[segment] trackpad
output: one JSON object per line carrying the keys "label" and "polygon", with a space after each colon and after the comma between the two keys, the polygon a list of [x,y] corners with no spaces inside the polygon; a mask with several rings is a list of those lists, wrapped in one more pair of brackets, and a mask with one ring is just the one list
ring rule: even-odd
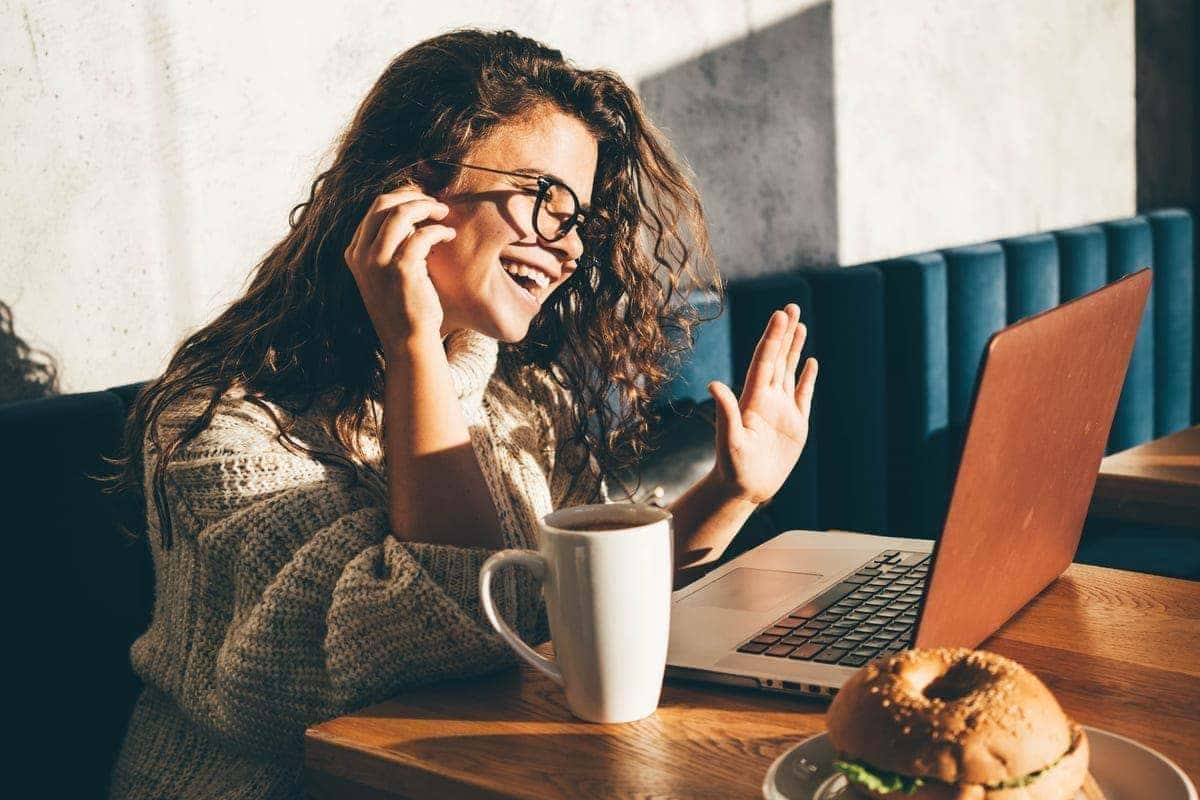
{"label": "trackpad", "polygon": [[778,604],[781,600],[810,585],[819,582],[824,576],[820,574],[805,573],[749,568],[737,568],[700,590],[683,598],[676,605],[688,607],[712,607],[743,611],[765,611]]}

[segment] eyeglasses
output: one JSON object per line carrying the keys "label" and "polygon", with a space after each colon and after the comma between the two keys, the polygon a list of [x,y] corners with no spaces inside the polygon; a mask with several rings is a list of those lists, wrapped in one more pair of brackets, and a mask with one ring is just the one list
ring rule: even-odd
{"label": "eyeglasses", "polygon": [[555,242],[564,238],[578,225],[582,234],[590,221],[588,212],[580,208],[578,197],[572,189],[560,180],[544,175],[508,171],[458,162],[430,159],[435,163],[447,166],[474,169],[504,175],[534,179],[537,187],[536,197],[532,212],[533,227],[539,238],[547,242]]}

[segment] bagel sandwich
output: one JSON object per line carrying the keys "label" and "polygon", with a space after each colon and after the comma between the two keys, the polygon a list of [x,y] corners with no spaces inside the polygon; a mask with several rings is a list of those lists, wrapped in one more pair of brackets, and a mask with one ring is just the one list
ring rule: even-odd
{"label": "bagel sandwich", "polygon": [[1087,778],[1089,755],[1085,731],[1066,717],[1053,695],[1039,679],[1016,662],[993,653],[962,648],[908,650],[863,666],[838,692],[827,711],[827,732],[840,757],[835,766],[845,774],[858,797],[886,800],[1072,800]]}

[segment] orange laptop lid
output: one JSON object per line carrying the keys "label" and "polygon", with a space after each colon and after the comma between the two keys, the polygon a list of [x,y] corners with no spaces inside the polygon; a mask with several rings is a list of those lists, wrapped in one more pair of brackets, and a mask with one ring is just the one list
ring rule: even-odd
{"label": "orange laptop lid", "polygon": [[1151,270],[1145,269],[1058,307],[1020,321],[991,336],[978,377],[970,421],[945,525],[936,545],[914,647],[977,646],[1066,569],[1076,550],[1151,283]]}

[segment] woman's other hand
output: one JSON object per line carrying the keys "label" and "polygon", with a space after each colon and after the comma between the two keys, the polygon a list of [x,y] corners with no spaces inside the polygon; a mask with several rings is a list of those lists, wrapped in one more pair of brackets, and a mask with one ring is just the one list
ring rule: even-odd
{"label": "woman's other hand", "polygon": [[726,384],[715,380],[708,387],[717,404],[716,475],[727,488],[739,498],[755,503],[766,502],[777,492],[792,470],[805,446],[809,429],[809,416],[818,367],[816,359],[808,358],[797,381],[796,371],[806,337],[806,326],[799,322],[799,306],[791,304],[773,313],[759,342],[748,370],[740,401]]}
{"label": "woman's other hand", "polygon": [[433,245],[455,238],[455,229],[434,222],[445,218],[449,210],[448,206],[412,187],[406,187],[394,192],[379,195],[364,216],[344,254],[345,262],[354,276],[365,306],[386,353],[427,335],[440,340],[443,315],[441,303],[427,270],[427,258]]}

